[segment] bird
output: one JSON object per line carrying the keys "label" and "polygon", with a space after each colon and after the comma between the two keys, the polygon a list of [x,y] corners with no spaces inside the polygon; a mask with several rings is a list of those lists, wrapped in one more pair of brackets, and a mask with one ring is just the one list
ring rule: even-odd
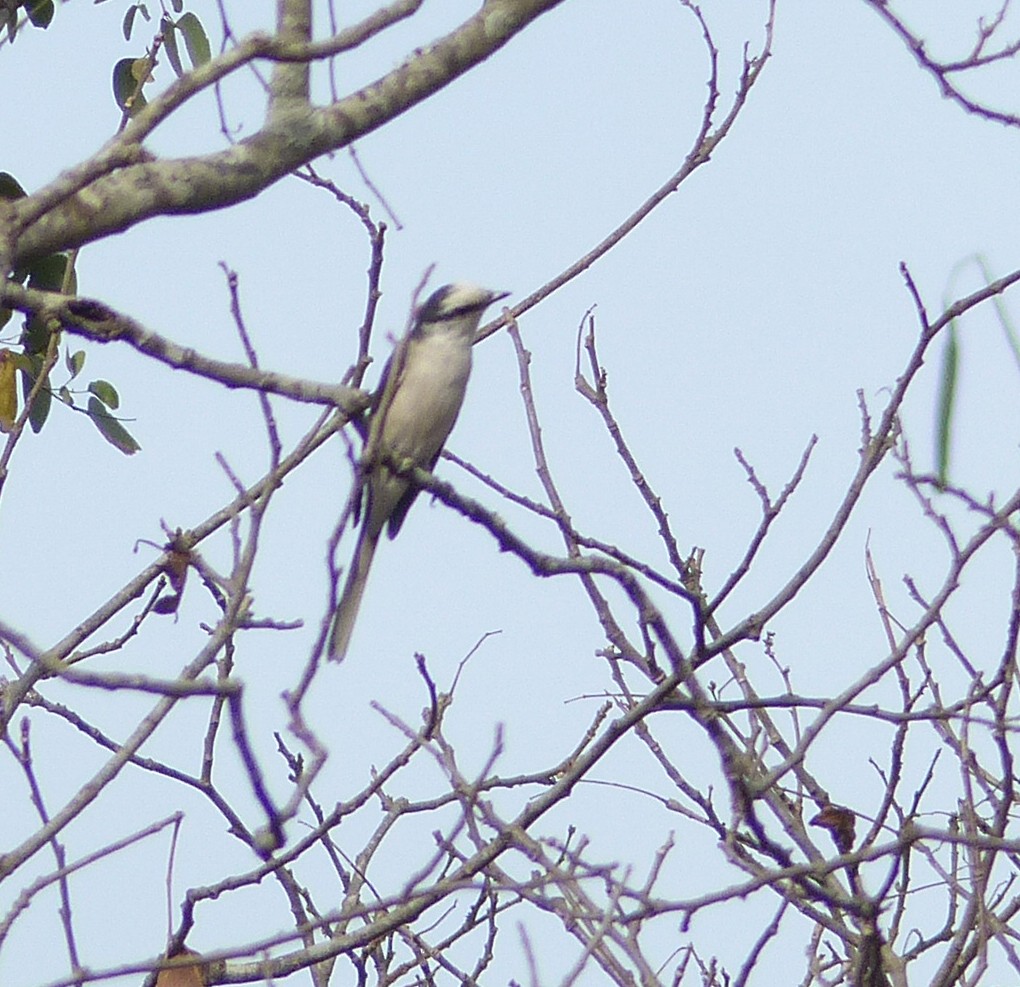
{"label": "bird", "polygon": [[411,329],[398,346],[385,367],[376,395],[362,463],[364,479],[354,512],[355,523],[361,518],[358,540],[334,618],[328,646],[329,659],[340,662],[346,655],[372,563],[384,526],[390,538],[395,537],[420,489],[406,476],[395,472],[386,461],[433,470],[463,404],[472,362],[472,347],[483,313],[490,305],[510,294],[465,282],[446,285],[436,290],[417,311]]}

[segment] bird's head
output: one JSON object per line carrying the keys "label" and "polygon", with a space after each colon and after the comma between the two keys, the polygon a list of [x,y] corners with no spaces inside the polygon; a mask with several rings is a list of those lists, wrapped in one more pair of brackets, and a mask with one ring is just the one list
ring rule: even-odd
{"label": "bird's head", "polygon": [[464,282],[447,285],[436,290],[419,309],[414,330],[415,334],[429,334],[439,332],[451,332],[472,336],[477,330],[485,309],[494,302],[507,296],[509,292],[494,291],[474,284]]}

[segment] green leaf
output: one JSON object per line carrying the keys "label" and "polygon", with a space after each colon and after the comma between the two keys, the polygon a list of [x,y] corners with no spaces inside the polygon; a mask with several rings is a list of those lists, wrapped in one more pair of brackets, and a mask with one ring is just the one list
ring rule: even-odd
{"label": "green leaf", "polygon": [[117,391],[113,385],[109,382],[104,380],[95,380],[89,383],[87,390],[94,395],[106,406],[112,410],[116,410],[119,406],[119,396]]}
{"label": "green leaf", "polygon": [[164,48],[171,66],[178,77],[183,76],[184,71],[179,52],[174,21],[168,16],[164,15],[161,22],[161,30],[164,41]]}
{"label": "green leaf", "polygon": [[65,353],[65,365],[72,379],[80,373],[85,363],[86,355],[84,351],[80,350],[73,353],[68,349]]}
{"label": "green leaf", "polygon": [[120,109],[134,116],[146,103],[139,81],[139,71],[137,67],[139,63],[145,64],[145,59],[125,58],[119,60],[114,66],[112,83],[115,99]]}
{"label": "green leaf", "polygon": [[26,192],[17,180],[10,174],[6,172],[0,172],[0,199],[11,200],[27,196]]}
{"label": "green leaf", "polygon": [[943,354],[942,369],[937,407],[936,436],[936,454],[938,483],[943,489],[948,481],[951,441],[952,418],[955,399],[959,359],[959,347],[955,321],[950,324],[949,334]]}
{"label": "green leaf", "polygon": [[[29,269],[28,287],[46,291],[60,292],[63,288],[68,259],[67,254],[59,253],[46,256],[32,263]],[[72,270],[67,294],[75,294],[77,287],[75,272]]]}
{"label": "green leaf", "polygon": [[75,405],[70,390],[65,386],[61,386],[58,391],[58,398],[66,405],[72,407]]}
{"label": "green leaf", "polygon": [[[28,277],[28,287],[42,290],[59,292],[63,288],[68,259],[66,255],[61,253],[46,256],[32,263]],[[29,353],[38,354],[45,351],[49,338],[49,330],[41,320],[33,316],[26,321],[21,341]],[[76,277],[72,269],[69,278],[69,293],[74,294],[77,288]]]}
{"label": "green leaf", "polygon": [[126,455],[131,455],[138,451],[141,447],[120,422],[111,416],[105,409],[102,403],[95,397],[91,397],[88,404],[87,413],[105,439]]}
{"label": "green leaf", "polygon": [[[36,396],[29,412],[29,423],[35,433],[39,433],[48,417],[52,401],[52,393],[49,386],[48,375]],[[23,397],[26,404],[44,360],[40,355],[33,359],[33,371],[22,370],[22,389]]]}
{"label": "green leaf", "polygon": [[195,67],[205,64],[211,59],[211,50],[209,41],[205,31],[197,16],[191,12],[186,12],[177,21],[177,28],[183,34],[191,63]]}
{"label": "green leaf", "polygon": [[49,332],[44,322],[36,316],[32,316],[25,322],[20,341],[26,352],[31,355],[40,355],[46,351],[49,339]]}
{"label": "green leaf", "polygon": [[47,420],[52,404],[52,392],[47,378],[43,386],[37,394],[29,414],[29,421],[33,431],[39,433]]}
{"label": "green leaf", "polygon": [[123,35],[126,41],[130,41],[134,21],[135,17],[139,10],[138,4],[131,4],[125,13],[122,25],[122,29]]}
{"label": "green leaf", "polygon": [[0,25],[1,27],[5,20],[8,31],[8,40],[10,44],[14,44],[16,33],[18,28],[17,24],[18,20],[17,12],[17,8],[0,7]]}
{"label": "green leaf", "polygon": [[28,0],[25,4],[26,13],[33,26],[44,29],[48,27],[52,20],[54,15],[54,5],[53,0]]}

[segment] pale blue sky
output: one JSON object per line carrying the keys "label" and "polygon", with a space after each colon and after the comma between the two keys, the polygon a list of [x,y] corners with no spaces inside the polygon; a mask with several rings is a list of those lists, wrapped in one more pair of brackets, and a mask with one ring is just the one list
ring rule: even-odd
{"label": "pale blue sky", "polygon": [[[787,480],[812,432],[821,439],[809,474],[753,573],[722,615],[733,621],[764,602],[817,541],[857,464],[859,387],[877,414],[919,330],[897,264],[906,261],[931,312],[937,312],[957,261],[979,251],[997,275],[1016,267],[1018,133],[970,117],[946,100],[864,2],[779,2],[774,54],[734,130],[703,168],[609,256],[522,319],[553,468],[580,528],[661,563],[655,531],[593,414],[572,390],[576,325],[593,304],[615,409],[685,548],[705,547],[707,582],[721,584],[757,523],[758,504],[731,452],[739,445],[774,492]],[[702,113],[707,63],[695,20],[670,0],[573,2],[545,17],[476,71],[358,145],[361,159],[405,226],[389,231],[380,330],[401,331],[412,291],[427,264],[437,264],[433,284],[467,278],[525,296],[589,249],[680,166]],[[311,725],[336,754],[317,788],[327,804],[402,744],[367,704],[374,698],[413,723],[424,700],[410,656],[421,649],[442,686],[480,635],[499,629],[469,664],[449,729],[469,774],[485,761],[497,723],[507,731],[501,774],[535,770],[568,749],[592,714],[610,680],[594,652],[605,644],[578,585],[566,580],[537,582],[480,529],[422,497],[397,541],[380,549],[347,664],[322,672],[305,708]],[[268,460],[255,397],[153,366],[123,347],[88,347],[87,372],[115,381],[143,452],[127,459],[100,440],[86,420],[55,408],[44,432],[20,445],[0,507],[1,618],[49,646],[153,557],[135,541],[199,522],[231,495],[213,455],[219,450],[246,482],[258,477]],[[290,179],[234,211],[158,221],[85,249],[79,262],[79,286],[180,343],[240,361],[219,260],[238,270],[244,311],[263,366],[316,379],[338,378],[354,356],[369,254],[359,224],[321,193]],[[123,2],[61,6],[49,32],[27,31],[0,51],[0,166],[33,190],[98,147],[118,123],[108,78],[114,60],[140,51],[119,36]],[[776,622],[777,652],[805,694],[834,694],[885,653],[862,564],[867,533],[892,606],[906,621],[905,570],[929,588],[941,577],[944,548],[886,465],[847,534],[796,610]],[[254,588],[257,613],[307,623],[300,632],[248,635],[242,669],[252,722],[283,723],[278,693],[293,686],[326,610],[324,548],[350,479],[337,441],[286,482],[265,533]],[[1009,493],[1017,482],[1017,373],[989,307],[965,319],[954,479],[977,492]],[[72,857],[180,806],[188,812],[178,859],[177,892],[252,863],[203,803],[150,778],[123,778],[66,839]],[[538,497],[509,339],[498,335],[479,346],[469,398],[449,447],[513,488]],[[88,908],[94,875],[83,879],[76,903],[89,966],[154,954],[163,941],[162,842],[103,866],[116,895]],[[592,786],[576,795],[596,857],[645,867],[675,820],[649,799],[644,817],[620,794]],[[0,980],[13,987],[43,984],[66,973],[53,898],[33,905],[0,955]],[[343,88],[381,74],[478,5],[446,0],[340,68]],[[179,621],[126,650],[133,668],[170,676],[203,641],[197,622],[214,619],[205,597],[189,592]],[[834,725],[818,745],[819,766],[837,800],[873,809],[878,780],[864,760],[827,772],[826,758],[875,742],[874,727]],[[968,643],[997,654],[1011,559],[1003,550],[974,574]],[[723,56],[722,105],[729,106],[742,40],[759,47],[764,4],[704,3]],[[191,941],[200,950],[288,926],[276,889],[261,889],[258,928],[237,925],[236,907],[210,910]],[[220,146],[213,100],[205,98],[153,137],[155,152],[175,156]],[[69,741],[64,729],[35,716],[36,751],[53,805],[71,793],[85,765],[75,760],[65,778],[51,763]],[[930,363],[905,411],[916,461],[929,465],[936,366]],[[144,751],[196,765],[199,752],[176,747],[203,719],[197,704],[178,714]],[[674,880],[696,888],[737,880],[737,872],[702,873],[691,861],[720,860],[710,842],[678,855]],[[119,736],[151,700],[90,698],[91,716]],[[742,930],[736,916],[752,901],[694,923],[702,949],[724,948]],[[262,98],[248,80],[227,90],[232,121],[258,124]],[[718,785],[716,757],[684,723],[692,777]],[[598,776],[643,778],[648,758],[623,743]],[[355,195],[370,200],[344,153],[315,165]],[[275,401],[284,438],[293,442],[317,412]],[[555,531],[506,512],[511,526],[557,552]],[[927,27],[966,48],[972,38],[941,10]],[[544,982],[557,983],[577,954],[539,955]],[[258,753],[282,794],[284,773],[266,729]],[[520,956],[504,955],[491,983],[528,976]],[[226,570],[231,546],[225,534],[202,549],[211,563]],[[1016,79],[1002,74],[987,85],[1009,109]],[[447,463],[441,474],[496,507],[480,488]],[[220,42],[214,3],[193,0],[193,8]],[[23,802],[20,777],[3,761],[0,786]],[[958,295],[981,284],[974,269],[955,280]],[[573,808],[547,820],[547,834],[574,818]],[[686,640],[687,614],[674,608],[674,628]],[[0,820],[0,849],[19,838]],[[741,656],[752,666],[767,659],[750,647]],[[271,4],[240,5],[265,19]],[[420,612],[401,620],[411,598]]]}

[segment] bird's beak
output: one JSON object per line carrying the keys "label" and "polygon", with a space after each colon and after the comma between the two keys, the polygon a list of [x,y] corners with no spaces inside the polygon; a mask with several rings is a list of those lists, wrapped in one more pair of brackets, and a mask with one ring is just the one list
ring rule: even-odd
{"label": "bird's beak", "polygon": [[501,291],[497,292],[492,292],[489,303],[490,305],[500,300],[509,296],[513,292],[507,291]]}

